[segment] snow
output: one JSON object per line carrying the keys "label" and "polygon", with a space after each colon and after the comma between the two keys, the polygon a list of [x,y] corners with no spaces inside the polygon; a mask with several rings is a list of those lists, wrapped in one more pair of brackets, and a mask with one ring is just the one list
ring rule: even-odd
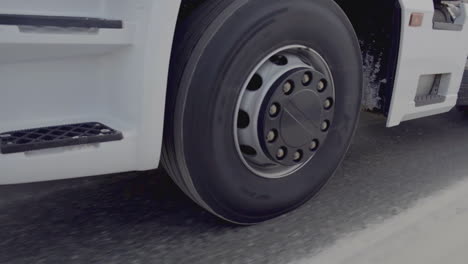
{"label": "snow", "polygon": [[[381,109],[381,101],[382,99],[379,94],[380,89],[381,85],[386,83],[388,81],[385,79],[379,79],[379,74],[382,68],[382,64],[383,52],[377,53],[377,56],[371,47],[366,47],[368,48],[363,48],[363,62],[364,80],[364,84],[362,104],[365,110],[370,110]],[[364,46],[361,40],[361,46]]]}

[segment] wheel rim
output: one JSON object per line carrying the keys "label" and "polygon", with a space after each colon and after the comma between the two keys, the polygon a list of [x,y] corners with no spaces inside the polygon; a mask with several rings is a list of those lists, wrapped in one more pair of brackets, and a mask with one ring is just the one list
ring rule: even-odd
{"label": "wheel rim", "polygon": [[266,56],[254,69],[245,83],[239,97],[235,113],[234,138],[238,153],[244,164],[249,170],[259,176],[272,179],[286,177],[297,171],[310,162],[323,145],[333,124],[335,105],[335,89],[331,72],[327,63],[317,52],[310,48],[300,45],[291,45],[279,49]]}

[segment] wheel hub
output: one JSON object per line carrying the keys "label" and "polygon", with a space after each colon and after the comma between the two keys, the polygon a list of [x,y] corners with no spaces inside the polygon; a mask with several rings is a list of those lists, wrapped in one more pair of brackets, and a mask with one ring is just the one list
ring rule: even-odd
{"label": "wheel hub", "polygon": [[[327,128],[322,129],[322,123],[328,121],[329,123],[332,119],[331,105],[326,104],[327,99],[331,102],[331,90],[327,93],[318,91],[319,83],[321,80],[325,80],[325,76],[318,72],[309,68],[298,68],[287,73],[280,77],[276,83],[271,87],[269,95],[264,99],[260,117],[260,134],[265,136],[259,138],[262,149],[272,161],[288,166],[293,166],[312,157],[316,149],[310,149],[310,146],[314,140],[322,141],[327,133]],[[278,150],[283,148],[286,150],[286,154],[280,157],[277,154]],[[273,115],[271,109],[278,109]]]}
{"label": "wheel hub", "polygon": [[334,88],[330,70],[324,60],[316,53],[306,48],[301,47],[282,50],[270,56],[258,66],[240,98],[238,120],[236,132],[241,156],[248,167],[258,175],[269,178],[278,178],[286,176],[303,166],[312,159],[326,138],[333,122],[334,110]]}

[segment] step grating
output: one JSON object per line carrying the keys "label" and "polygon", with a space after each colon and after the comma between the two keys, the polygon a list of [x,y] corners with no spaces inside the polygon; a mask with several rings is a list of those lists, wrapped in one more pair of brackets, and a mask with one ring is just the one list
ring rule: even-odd
{"label": "step grating", "polygon": [[441,103],[445,102],[446,98],[445,96],[434,94],[435,95],[431,95],[417,96],[415,99],[415,103],[416,107],[420,107],[434,104]]}
{"label": "step grating", "polygon": [[122,133],[107,126],[101,123],[95,122],[90,122],[86,123],[81,123],[37,128],[1,133],[0,136],[0,152],[3,154],[10,154],[45,149],[54,148],[77,145],[106,142],[122,140],[123,136]]}

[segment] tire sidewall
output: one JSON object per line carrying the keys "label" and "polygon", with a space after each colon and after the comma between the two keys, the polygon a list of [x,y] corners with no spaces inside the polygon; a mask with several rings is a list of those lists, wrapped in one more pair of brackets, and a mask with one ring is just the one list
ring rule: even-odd
{"label": "tire sidewall", "polygon": [[[312,1],[308,0],[241,0],[232,2],[209,26],[197,44],[185,69],[181,89],[185,94],[185,100],[181,100],[181,116],[176,125],[181,139],[178,143],[190,178],[199,196],[215,213],[232,221],[243,223],[253,223],[279,215],[300,205],[318,191],[335,171],[345,154],[355,130],[359,114],[362,84],[362,66],[358,43],[351,25],[342,11],[334,2],[327,0]],[[317,51],[329,65],[333,76],[336,94],[334,122],[330,128],[328,137],[312,160],[301,169],[288,177],[277,179],[266,179],[253,174],[243,163],[238,153],[234,138],[235,110],[242,88],[253,68],[267,55],[275,50],[288,45],[304,45]]]}

